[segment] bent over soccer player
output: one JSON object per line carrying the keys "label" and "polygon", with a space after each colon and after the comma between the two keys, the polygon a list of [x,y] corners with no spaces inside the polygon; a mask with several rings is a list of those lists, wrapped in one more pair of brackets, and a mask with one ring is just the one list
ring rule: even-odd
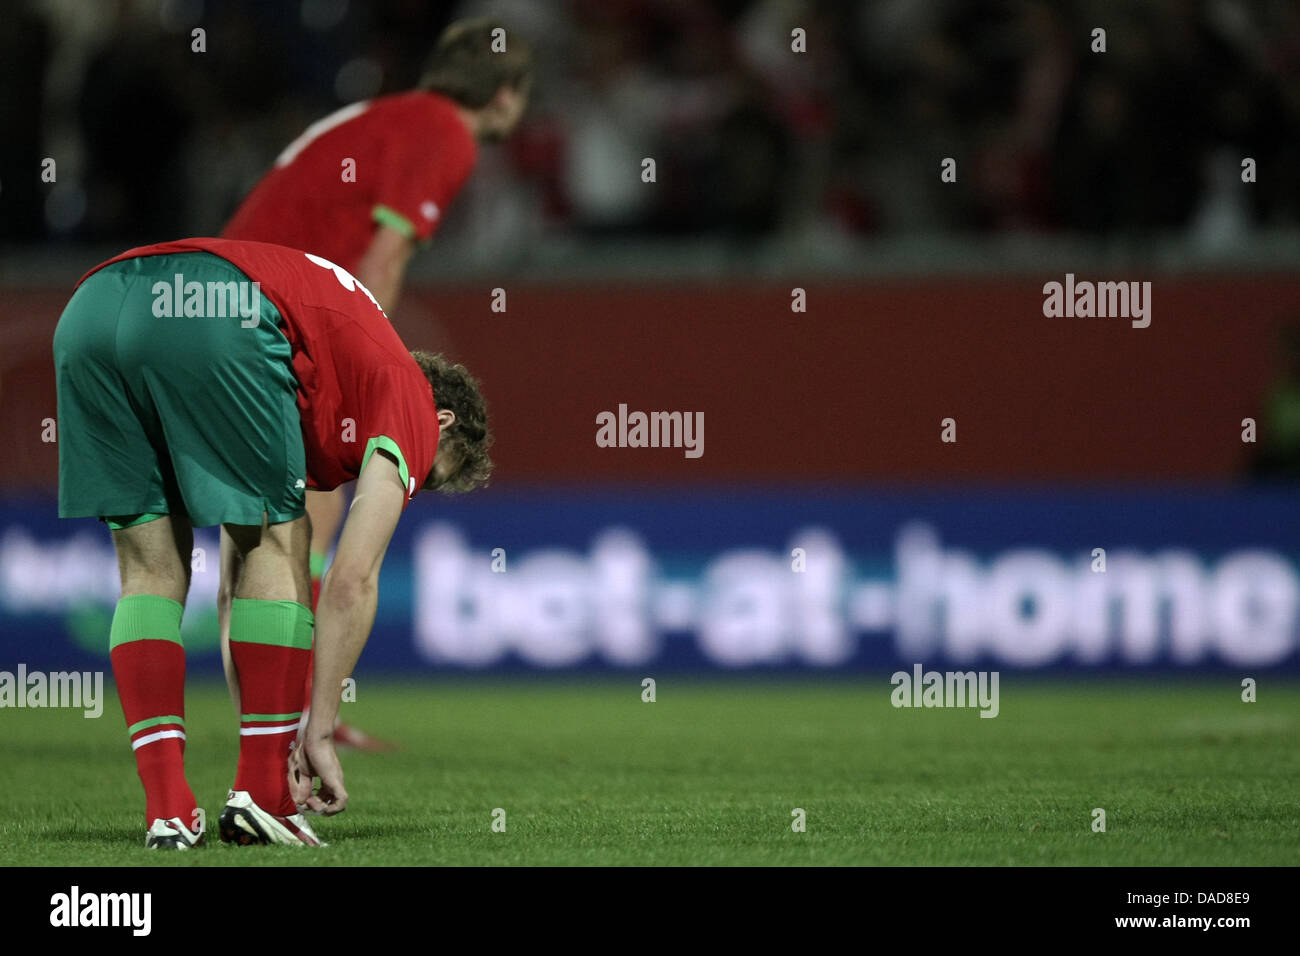
{"label": "bent over soccer player", "polygon": [[[59,422],[60,516],[102,518],[111,527],[123,585],[110,633],[111,662],[146,799],[146,847],[187,848],[203,842],[194,796],[185,777],[184,655],[179,628],[190,579],[192,528],[220,525],[234,541],[241,559],[231,615],[231,654],[240,692],[240,747],[236,777],[218,824],[223,841],[319,845],[300,807],[330,815],[346,809],[348,798],[332,735],[342,681],[350,674],[373,625],[380,565],[401,512],[420,489],[467,490],[485,481],[491,469],[485,407],[469,372],[428,353],[408,352],[368,291],[347,272],[322,258],[275,245],[219,239],[189,239],[132,249],[84,276],[58,323],[54,340]],[[356,494],[313,618],[310,598],[306,488],[328,489],[357,478]],[[314,629],[316,678],[308,721],[294,749]]]}

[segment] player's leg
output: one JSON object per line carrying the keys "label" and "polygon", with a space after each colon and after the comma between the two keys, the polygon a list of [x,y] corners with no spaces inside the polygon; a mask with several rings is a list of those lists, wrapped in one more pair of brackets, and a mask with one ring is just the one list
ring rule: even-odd
{"label": "player's leg", "polygon": [[290,748],[296,737],[302,704],[301,692],[310,662],[313,616],[306,603],[310,601],[309,551],[310,523],[305,517],[262,527],[226,525],[225,530],[239,556],[240,572],[234,586],[230,616],[229,653],[239,693],[240,725],[240,751],[235,783],[220,822],[222,840],[244,843],[276,842],[315,845],[318,841],[298,812],[289,792],[287,770]]}
{"label": "player's leg", "polygon": [[122,594],[113,617],[109,639],[113,672],[146,801],[147,847],[184,848],[200,843],[203,833],[194,831],[196,802],[184,775],[185,723],[184,698],[185,659],[179,629],[189,581],[192,529],[176,499],[164,458],[159,453],[151,410],[133,396],[116,352],[122,315],[149,312],[149,289],[125,268],[110,266],[87,279],[73,296],[58,323],[53,343],[60,428],[59,457],[59,510],[62,517],[108,516],[121,571]]}
{"label": "player's leg", "polygon": [[240,757],[234,790],[248,790],[257,804],[274,813],[289,814],[296,810],[289,796],[286,773],[289,745],[294,740],[302,708],[301,691],[310,659],[313,618],[309,608],[310,586],[308,571],[309,521],[305,517],[264,528],[228,525],[225,529],[240,557],[241,572],[234,586],[231,610],[229,652],[240,696]]}
{"label": "player's leg", "polygon": [[224,673],[236,714],[240,713],[240,692],[237,675],[231,658],[229,642],[230,628],[230,614],[233,602],[235,586],[242,568],[242,559],[228,531],[223,527],[220,532],[220,550],[219,581],[217,597],[218,624]]}
{"label": "player's leg", "polygon": [[111,626],[110,653],[115,685],[120,699],[140,777],[146,793],[147,845],[177,848],[195,845],[203,839],[195,798],[184,773],[185,729],[184,685],[186,661],[179,627],[189,585],[193,536],[189,521],[183,517],[142,515],[110,518],[121,577],[122,595],[116,606]]}

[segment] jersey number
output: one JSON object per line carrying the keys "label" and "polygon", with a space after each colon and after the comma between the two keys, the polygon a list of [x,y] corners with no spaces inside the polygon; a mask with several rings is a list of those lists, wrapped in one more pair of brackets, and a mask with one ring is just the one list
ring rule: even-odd
{"label": "jersey number", "polygon": [[347,291],[352,292],[358,289],[371,301],[380,312],[386,316],[376,299],[364,285],[346,270],[325,258],[308,253],[304,253],[307,259],[318,266],[331,270],[337,280]]}

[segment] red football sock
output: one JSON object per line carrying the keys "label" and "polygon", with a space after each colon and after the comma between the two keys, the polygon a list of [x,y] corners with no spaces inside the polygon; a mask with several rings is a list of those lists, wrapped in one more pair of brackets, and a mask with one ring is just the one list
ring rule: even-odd
{"label": "red football sock", "polygon": [[155,595],[129,595],[119,600],[111,625],[110,652],[113,674],[146,798],[146,828],[156,819],[180,818],[184,825],[194,826],[196,801],[184,774],[184,688],[186,661],[180,635],[181,604]]}
{"label": "red football sock", "polygon": [[287,760],[301,718],[302,691],[311,657],[312,613],[297,602],[235,599],[232,606],[230,648],[241,691],[240,752],[234,790],[247,790],[255,803],[268,812],[286,816],[297,811],[288,789]]}

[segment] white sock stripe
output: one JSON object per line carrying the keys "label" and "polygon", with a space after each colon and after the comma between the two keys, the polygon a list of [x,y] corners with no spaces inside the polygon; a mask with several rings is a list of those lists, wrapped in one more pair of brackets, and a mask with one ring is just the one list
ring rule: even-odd
{"label": "white sock stripe", "polygon": [[240,732],[241,736],[246,735],[256,735],[279,734],[298,731],[299,724],[297,720],[290,723],[270,726],[259,726],[255,727],[241,726]]}
{"label": "white sock stripe", "polygon": [[132,741],[132,750],[137,750],[143,746],[163,739],[178,738],[184,740],[186,736],[185,732],[181,730],[164,730],[140,737]]}

